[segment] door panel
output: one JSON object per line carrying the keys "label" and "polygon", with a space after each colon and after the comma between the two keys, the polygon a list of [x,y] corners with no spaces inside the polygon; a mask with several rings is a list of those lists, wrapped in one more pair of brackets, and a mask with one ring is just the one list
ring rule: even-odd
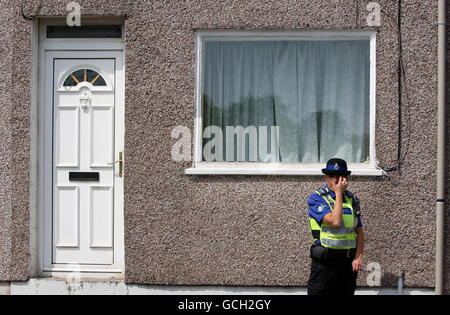
{"label": "door panel", "polygon": [[113,217],[112,206],[113,198],[112,187],[108,186],[91,186],[90,191],[90,212],[91,216],[90,235],[91,236],[90,243],[91,248],[113,248]]}
{"label": "door panel", "polygon": [[[113,107],[99,106],[93,106],[91,114],[91,123],[90,127],[91,131],[91,159],[90,163],[91,167],[111,167],[107,164],[114,160],[113,151],[113,139],[110,134],[113,134],[113,117],[114,119]],[[96,126],[102,126],[102,128],[96,128]]]}
{"label": "door panel", "polygon": [[57,167],[79,167],[79,112],[77,107],[71,106],[58,106],[58,117],[56,127],[56,133],[58,136],[55,143],[55,154]]}
{"label": "door panel", "polygon": [[[54,59],[53,114],[53,156],[54,160],[53,173],[53,246],[52,263],[60,264],[113,265],[114,259],[114,165],[110,164],[114,159],[114,145],[115,59]],[[68,177],[70,173],[88,173],[96,176],[76,176]]]}
{"label": "door panel", "polygon": [[61,248],[68,247],[75,248],[79,247],[79,192],[77,186],[56,186],[55,203],[55,213],[55,244],[57,248]]}

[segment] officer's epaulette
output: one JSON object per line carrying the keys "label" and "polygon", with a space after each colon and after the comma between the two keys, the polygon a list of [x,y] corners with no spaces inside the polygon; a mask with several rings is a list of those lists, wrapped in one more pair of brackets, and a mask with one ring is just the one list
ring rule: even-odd
{"label": "officer's epaulette", "polygon": [[347,196],[348,197],[353,199],[354,197],[354,196],[350,191],[346,190],[345,193]]}
{"label": "officer's epaulette", "polygon": [[317,191],[320,195],[324,195],[329,194],[329,191],[328,191],[323,188],[318,189]]}

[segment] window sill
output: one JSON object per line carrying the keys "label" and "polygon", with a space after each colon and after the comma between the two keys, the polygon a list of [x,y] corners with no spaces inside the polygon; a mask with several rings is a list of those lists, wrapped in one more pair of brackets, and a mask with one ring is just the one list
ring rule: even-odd
{"label": "window sill", "polygon": [[[214,162],[202,162],[196,166],[185,170],[185,175],[281,175],[304,176],[316,176],[323,175],[322,170],[324,163],[317,164],[315,163],[304,163],[300,164],[294,163],[260,163],[230,162],[226,163]],[[353,164],[349,163],[348,168],[352,172],[351,176],[384,176],[384,171],[370,164]]]}

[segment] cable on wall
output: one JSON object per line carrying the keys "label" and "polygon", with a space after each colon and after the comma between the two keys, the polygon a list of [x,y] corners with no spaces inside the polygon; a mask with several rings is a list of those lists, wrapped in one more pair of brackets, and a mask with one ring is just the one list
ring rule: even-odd
{"label": "cable on wall", "polygon": [[[402,31],[402,1],[398,0],[397,21],[388,13],[383,10],[381,11],[392,20],[394,24],[397,24],[398,46],[398,87],[398,127],[397,150],[397,165],[383,169],[386,173],[396,171],[400,173],[404,162],[409,151],[411,135],[411,126],[410,109],[409,107],[410,101],[408,89],[406,82],[406,73],[404,63],[403,54]],[[407,133],[405,143],[406,147],[403,153],[402,151],[403,127],[403,108],[405,108]],[[403,105],[403,89],[406,97],[406,106]]]}

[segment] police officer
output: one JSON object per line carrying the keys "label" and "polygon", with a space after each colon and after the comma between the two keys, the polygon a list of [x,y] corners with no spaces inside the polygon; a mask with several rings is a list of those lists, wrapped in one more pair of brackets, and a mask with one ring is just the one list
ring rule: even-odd
{"label": "police officer", "polygon": [[326,185],[313,193],[308,200],[310,229],[313,235],[314,243],[311,248],[311,256],[312,260],[310,277],[307,285],[308,295],[353,295],[356,287],[357,272],[362,270],[362,260],[364,245],[364,235],[360,217],[359,200],[352,193],[347,190],[348,184],[348,176],[352,173],[347,168],[347,163],[341,159],[333,158],[328,161],[326,167],[322,171],[326,176]]}

